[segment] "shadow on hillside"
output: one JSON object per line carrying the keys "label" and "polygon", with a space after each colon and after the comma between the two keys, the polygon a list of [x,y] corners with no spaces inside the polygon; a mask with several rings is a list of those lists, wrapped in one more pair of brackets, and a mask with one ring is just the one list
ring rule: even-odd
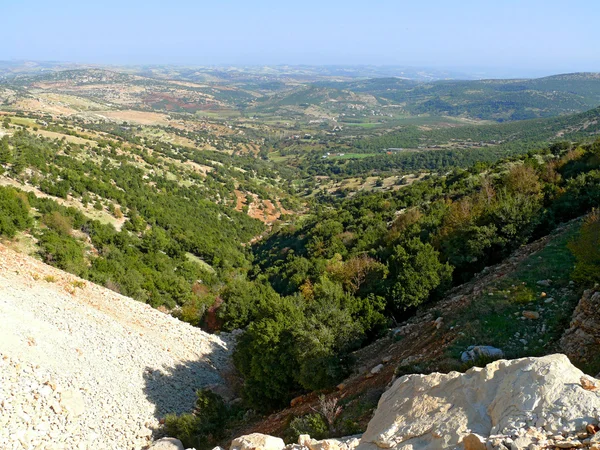
{"label": "shadow on hillside", "polygon": [[172,367],[146,367],[143,375],[145,382],[144,392],[150,402],[155,405],[155,417],[159,419],[170,413],[178,414],[193,411],[197,390],[208,387],[218,393],[224,382],[222,377],[216,368],[224,368],[227,364],[224,351],[211,342],[212,350],[199,360],[182,363]]}

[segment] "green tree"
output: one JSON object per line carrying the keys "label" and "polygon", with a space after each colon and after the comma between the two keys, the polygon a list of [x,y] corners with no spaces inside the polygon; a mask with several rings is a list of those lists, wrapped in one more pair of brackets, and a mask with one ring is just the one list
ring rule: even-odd
{"label": "green tree", "polygon": [[298,369],[296,332],[303,324],[304,316],[299,308],[295,306],[290,298],[283,298],[280,303],[267,306],[265,310],[261,312],[262,318],[252,323],[239,340],[234,355],[234,363],[244,378],[244,395],[250,403],[263,410],[284,405],[294,396],[294,392],[301,392],[301,387],[296,378],[295,374]]}
{"label": "green tree", "polygon": [[269,304],[277,303],[280,301],[280,297],[273,289],[270,285],[259,282],[253,282],[242,279],[235,279],[229,283],[221,293],[221,297],[224,301],[218,311],[217,315],[223,322],[223,329],[229,331],[238,328],[244,328],[253,321],[257,319],[257,315]]}
{"label": "green tree", "polygon": [[15,155],[13,159],[13,162],[11,168],[11,172],[15,175],[20,175],[26,167],[26,163],[21,155]]}
{"label": "green tree", "polygon": [[4,136],[0,141],[0,165],[4,165],[12,162],[13,158],[12,152],[9,146],[8,140],[8,136]]}
{"label": "green tree", "polygon": [[26,229],[32,225],[32,221],[29,215],[30,207],[26,195],[11,188],[0,187],[0,234],[9,237],[14,237],[17,231]]}
{"label": "green tree", "polygon": [[390,284],[389,293],[392,303],[392,309],[396,312],[402,312],[409,308],[418,306],[427,299],[433,290],[450,282],[452,269],[449,264],[440,262],[438,253],[429,243],[423,243],[419,238],[414,238],[402,245],[397,245],[394,249],[389,261],[389,267],[390,273],[388,279]]}

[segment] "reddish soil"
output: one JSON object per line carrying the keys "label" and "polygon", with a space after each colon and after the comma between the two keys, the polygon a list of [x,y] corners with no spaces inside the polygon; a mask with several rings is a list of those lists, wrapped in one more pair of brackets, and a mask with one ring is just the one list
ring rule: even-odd
{"label": "reddish soil", "polygon": [[[248,208],[248,215],[263,222],[268,225],[270,225],[280,218],[280,215],[290,213],[283,208],[277,199],[275,204],[270,200],[262,200],[255,194],[249,193],[254,199]],[[236,196],[236,205],[235,209],[238,211],[242,211],[243,207],[247,205],[246,193],[240,191],[236,189],[234,192]]]}

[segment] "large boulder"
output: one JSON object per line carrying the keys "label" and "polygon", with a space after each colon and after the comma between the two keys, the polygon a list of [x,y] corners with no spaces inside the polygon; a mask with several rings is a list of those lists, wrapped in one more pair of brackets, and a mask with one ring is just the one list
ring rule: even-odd
{"label": "large boulder", "polygon": [[180,440],[173,438],[165,437],[153,443],[149,450],[184,450],[184,446],[182,444]]}
{"label": "large boulder", "polygon": [[491,346],[469,346],[466,351],[462,352],[461,357],[462,362],[476,361],[483,358],[490,360],[503,358],[504,354],[502,350]]}
{"label": "large boulder", "polygon": [[[409,375],[399,378],[380,400],[375,414],[362,438],[357,450],[394,449],[398,450],[474,448],[482,448],[482,443],[491,436],[519,436],[530,427],[535,427],[547,434],[575,434],[591,423],[597,424],[600,413],[600,396],[597,392],[584,389],[581,385],[582,372],[573,366],[565,355],[551,355],[546,357],[496,361],[483,368],[473,368],[463,374],[456,372],[447,374]],[[475,440],[477,436],[481,436],[481,444]]]}
{"label": "large boulder", "polygon": [[235,439],[231,442],[230,450],[282,450],[285,446],[284,441],[280,438],[275,437],[259,433],[254,433],[248,435],[242,436]]}

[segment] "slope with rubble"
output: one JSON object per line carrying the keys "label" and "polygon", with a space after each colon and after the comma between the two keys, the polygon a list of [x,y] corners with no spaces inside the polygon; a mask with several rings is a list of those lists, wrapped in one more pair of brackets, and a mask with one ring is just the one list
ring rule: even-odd
{"label": "slope with rubble", "polygon": [[0,314],[2,321],[0,328],[0,448],[87,449],[140,449],[147,446],[165,414],[181,412],[193,408],[193,394],[197,389],[208,386],[225,392],[225,378],[230,371],[231,337],[211,335],[141,303],[48,266],[30,257],[15,252],[0,244]]}

